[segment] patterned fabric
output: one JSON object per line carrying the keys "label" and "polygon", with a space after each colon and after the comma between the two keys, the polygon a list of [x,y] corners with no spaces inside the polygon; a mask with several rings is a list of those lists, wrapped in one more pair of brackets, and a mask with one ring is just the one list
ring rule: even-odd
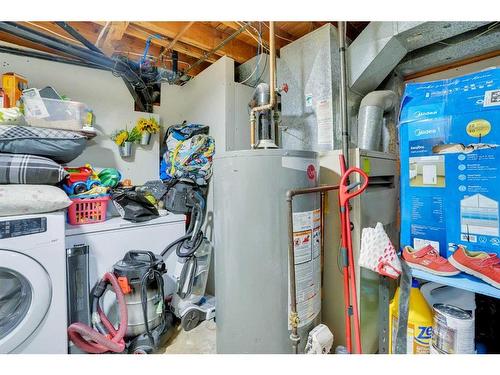
{"label": "patterned fabric", "polygon": [[0,154],[0,184],[56,184],[66,177],[67,173],[63,167],[51,160],[46,158],[32,155],[20,154]]}
{"label": "patterned fabric", "polygon": [[36,155],[49,158],[60,163],[68,163],[80,155],[86,147],[86,137],[80,134],[75,132],[56,129],[11,125],[0,125],[0,152],[16,154],[27,154]]}
{"label": "patterned fabric", "polygon": [[208,126],[196,124],[170,126],[167,132],[167,150],[163,157],[160,168],[160,178],[167,181],[176,178],[188,178],[194,181],[199,185],[206,185],[212,174],[212,162],[215,151],[215,143],[213,138],[208,135]]}
{"label": "patterned fabric", "polygon": [[81,134],[69,131],[54,129],[23,126],[0,125],[0,139],[5,140],[11,139],[28,138],[62,139],[80,139],[85,137]]}

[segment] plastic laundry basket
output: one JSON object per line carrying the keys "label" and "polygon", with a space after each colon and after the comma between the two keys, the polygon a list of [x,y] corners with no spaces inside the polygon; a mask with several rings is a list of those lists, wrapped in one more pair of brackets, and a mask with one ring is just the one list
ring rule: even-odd
{"label": "plastic laundry basket", "polygon": [[102,196],[104,197],[88,198],[72,198],[73,203],[68,207],[68,222],[73,225],[88,224],[102,222],[106,220],[106,216],[107,208],[110,197],[108,196]]}

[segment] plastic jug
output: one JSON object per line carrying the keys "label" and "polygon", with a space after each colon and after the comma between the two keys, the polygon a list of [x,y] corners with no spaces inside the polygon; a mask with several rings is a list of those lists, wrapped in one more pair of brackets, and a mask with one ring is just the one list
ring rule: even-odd
{"label": "plastic jug", "polygon": [[475,301],[475,293],[457,288],[440,284],[433,282],[428,282],[421,287],[420,290],[422,294],[431,308],[435,303],[440,303],[452,305],[458,307],[471,313],[474,319],[476,306]]}
{"label": "plastic jug", "polygon": [[[419,284],[417,280],[413,280],[409,298],[408,315],[407,342],[407,354],[429,354],[431,341],[433,318],[432,311],[425,299],[419,288]],[[398,288],[393,299],[390,304],[389,309],[389,353],[395,353],[395,342],[398,320],[399,296],[399,288]]]}

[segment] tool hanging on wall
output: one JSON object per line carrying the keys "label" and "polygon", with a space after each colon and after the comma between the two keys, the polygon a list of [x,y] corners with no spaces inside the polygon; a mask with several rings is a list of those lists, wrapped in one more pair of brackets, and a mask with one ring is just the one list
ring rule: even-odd
{"label": "tool hanging on wall", "polygon": [[[341,249],[344,285],[345,321],[346,344],[348,352],[352,354],[351,325],[351,316],[353,317],[354,323],[354,336],[356,351],[360,355],[362,352],[361,343],[360,326],[356,287],[356,281],[354,267],[354,261],[351,232],[351,224],[349,210],[349,204],[350,200],[364,192],[368,184],[368,177],[366,173],[360,169],[353,167],[346,170],[346,165],[344,155],[339,155],[342,175],[339,188],[339,199],[341,230]],[[351,180],[350,175],[358,173],[363,178],[363,182],[348,182]],[[352,190],[358,187],[360,187],[356,190]]]}

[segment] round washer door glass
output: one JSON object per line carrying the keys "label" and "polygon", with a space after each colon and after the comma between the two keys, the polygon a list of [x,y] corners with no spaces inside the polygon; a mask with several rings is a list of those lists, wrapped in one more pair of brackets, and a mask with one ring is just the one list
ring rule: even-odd
{"label": "round washer door glass", "polygon": [[0,267],[0,340],[9,334],[25,317],[31,303],[31,288],[27,279],[23,276],[14,271]]}
{"label": "round washer door glass", "polygon": [[23,345],[36,333],[38,328],[43,321],[51,305],[52,289],[50,278],[44,267],[34,259],[26,255],[16,251],[0,249],[0,353],[23,352]]}

